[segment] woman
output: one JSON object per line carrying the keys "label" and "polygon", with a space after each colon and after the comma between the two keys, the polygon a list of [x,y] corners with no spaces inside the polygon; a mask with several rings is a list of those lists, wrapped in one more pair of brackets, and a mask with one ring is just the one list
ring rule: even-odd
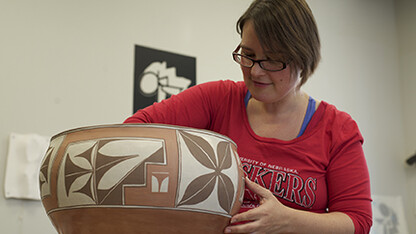
{"label": "woman", "polygon": [[314,71],[320,59],[320,44],[316,24],[311,11],[304,0],[255,0],[237,22],[237,29],[241,36],[241,42],[234,51],[233,58],[241,66],[244,82],[223,81],[209,82],[195,86],[177,95],[139,111],[124,122],[135,123],[139,122],[172,124],[212,130],[230,137],[238,145],[238,152],[247,176],[244,200],[240,213],[232,217],[230,226],[225,228],[224,233],[368,233],[372,223],[370,188],[368,171],[362,148],[363,139],[355,122],[350,116],[326,102],[315,100],[300,89]]}

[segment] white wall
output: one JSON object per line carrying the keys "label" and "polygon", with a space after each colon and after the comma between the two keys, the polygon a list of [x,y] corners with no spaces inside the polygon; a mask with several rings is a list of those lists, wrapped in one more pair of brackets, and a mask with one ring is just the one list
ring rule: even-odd
{"label": "white wall", "polygon": [[[406,142],[413,143],[413,151],[415,141],[407,141],[404,134],[409,128],[410,120],[404,124],[403,119],[413,119],[409,109],[414,109],[415,97],[408,99],[406,105],[402,105],[402,86],[399,77],[401,73],[399,47],[398,30],[396,18],[395,5],[395,0],[344,1],[340,0],[333,1],[309,0],[310,4],[314,11],[321,31],[323,59],[319,69],[307,87],[312,95],[319,94],[322,99],[330,101],[349,113],[356,119],[364,137],[364,149],[369,167],[373,194],[382,195],[401,195],[404,199],[407,223],[409,227],[409,233],[416,233],[415,197],[414,192],[416,183],[411,183],[412,170],[414,175],[416,168],[408,168],[404,161],[412,153],[406,150]],[[409,5],[415,5],[409,1],[403,1],[402,8],[407,9],[414,14],[416,8]],[[416,87],[416,83],[411,84],[408,78],[409,84],[405,85],[409,92]],[[407,23],[407,27],[414,27],[416,20]],[[406,45],[411,45],[411,38]],[[413,55],[413,65],[415,60]]]}
{"label": "white wall", "polygon": [[[404,0],[396,0],[397,12],[397,21],[399,36],[399,46],[400,64],[399,68],[402,87],[402,103],[404,116],[403,120],[405,141],[405,155],[409,157],[416,153],[416,121],[415,123],[416,110],[416,47],[415,43],[416,39],[416,13],[416,1]],[[416,216],[416,166],[406,167],[407,183],[407,187],[409,196],[408,207],[412,212],[408,214],[413,219],[409,219],[413,226],[413,232],[409,233],[416,233],[415,214]]]}
{"label": "white wall", "polygon": [[77,1],[31,0],[15,1],[0,0],[0,105],[1,109],[0,138],[0,177],[1,185],[0,208],[0,232],[9,234],[48,233],[55,233],[39,202],[34,202],[4,199],[3,184],[8,142],[10,132],[25,133],[31,132],[49,136],[70,128],[91,125],[111,123],[120,123],[131,114],[133,107],[133,83],[134,45],[137,44],[197,57],[197,81],[200,82],[229,77],[239,78],[240,72],[238,67],[231,59],[231,53],[239,42],[239,37],[235,32],[235,21],[247,7],[250,1],[234,0],[199,1],[187,0],[174,1],[166,0],[138,1],[134,0],[108,1],[97,0]]}
{"label": "white wall", "polygon": [[[31,1],[27,0],[15,1],[0,0],[0,26],[2,30],[0,40],[0,105],[1,109],[0,138],[0,172],[5,171],[8,137],[11,132],[26,133],[31,132],[49,136],[70,128],[96,124],[119,123],[131,114],[133,95],[133,74],[134,44],[141,45],[197,57],[197,83],[219,79],[241,80],[239,68],[231,59],[231,52],[240,40],[235,31],[235,22],[251,1],[247,0],[226,0],[196,1],[192,0],[114,1],[55,1],[49,0]],[[410,178],[415,168],[405,168],[404,159],[415,150],[409,136],[413,134],[401,121],[416,128],[411,119],[412,100],[416,100],[411,91],[416,85],[411,78],[404,79],[405,85],[401,87],[399,76],[402,69],[399,64],[399,42],[393,0],[308,0],[315,15],[321,32],[323,59],[318,70],[305,87],[312,96],[329,102],[350,113],[357,121],[365,138],[364,148],[369,165],[373,194],[402,195],[407,203],[415,205],[414,186],[412,191],[406,189],[412,186]],[[7,199],[0,196],[0,225],[6,233],[55,233],[39,202]],[[416,233],[414,209],[406,205],[409,227]],[[400,91],[403,87],[406,96],[403,101]],[[4,173],[0,173],[3,194]]]}

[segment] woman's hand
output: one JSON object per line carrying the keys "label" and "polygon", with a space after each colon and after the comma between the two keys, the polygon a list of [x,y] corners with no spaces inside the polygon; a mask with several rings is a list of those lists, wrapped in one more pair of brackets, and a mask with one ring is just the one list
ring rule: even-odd
{"label": "woman's hand", "polygon": [[237,214],[231,218],[231,224],[237,224],[226,227],[224,231],[226,233],[240,233],[261,234],[274,233],[272,234],[287,233],[320,233],[354,233],[354,224],[349,216],[341,212],[333,212],[321,214],[293,209],[282,204],[277,199],[270,191],[253,182],[246,178],[245,182],[248,189],[255,193],[259,198],[260,205],[256,208],[250,210],[246,212]]}
{"label": "woman's hand", "polygon": [[259,197],[260,206],[243,213],[239,213],[231,218],[231,224],[242,222],[244,222],[243,224],[231,225],[225,228],[224,233],[254,233],[258,234],[262,233],[280,233],[287,232],[289,227],[288,219],[291,208],[285,206],[277,200],[275,196],[268,190],[253,182],[246,178],[245,181],[247,187]]}

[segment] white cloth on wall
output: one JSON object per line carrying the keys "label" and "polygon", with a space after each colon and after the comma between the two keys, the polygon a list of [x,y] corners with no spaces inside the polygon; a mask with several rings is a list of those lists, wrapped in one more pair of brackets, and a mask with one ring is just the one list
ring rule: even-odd
{"label": "white cloth on wall", "polygon": [[398,195],[397,196],[379,195],[372,195],[373,203],[372,201],[373,215],[373,226],[371,229],[370,234],[408,234],[408,230],[402,197]]}
{"label": "white cloth on wall", "polygon": [[8,198],[27,199],[40,200],[39,179],[39,171],[41,163],[49,145],[50,137],[43,136],[36,134],[24,134],[10,133],[9,145],[6,168],[5,183],[5,197]]}

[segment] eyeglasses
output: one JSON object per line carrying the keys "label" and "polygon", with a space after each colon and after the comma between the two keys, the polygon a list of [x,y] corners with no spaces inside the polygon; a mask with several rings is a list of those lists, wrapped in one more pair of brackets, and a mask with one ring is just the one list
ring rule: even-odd
{"label": "eyeglasses", "polygon": [[283,70],[287,67],[287,63],[281,62],[282,61],[270,60],[255,60],[247,56],[238,53],[236,52],[240,49],[239,45],[234,52],[232,54],[234,61],[235,61],[242,66],[249,68],[253,67],[255,63],[258,63],[260,67],[264,70],[269,71],[279,71]]}

